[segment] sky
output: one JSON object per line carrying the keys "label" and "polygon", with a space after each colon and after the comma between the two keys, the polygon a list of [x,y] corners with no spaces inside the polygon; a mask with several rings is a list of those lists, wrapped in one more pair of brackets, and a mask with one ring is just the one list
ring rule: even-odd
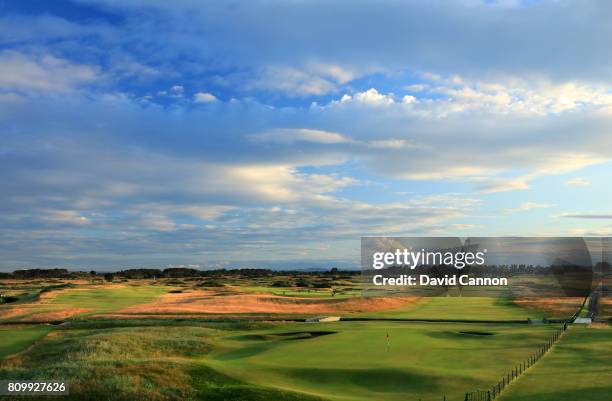
{"label": "sky", "polygon": [[148,266],[314,268],[359,267],[360,236],[598,236],[612,233],[610,176],[612,172],[612,101],[611,2],[550,0],[536,1],[259,0],[241,1],[152,0],[0,1],[0,270],[46,267],[107,270]]}

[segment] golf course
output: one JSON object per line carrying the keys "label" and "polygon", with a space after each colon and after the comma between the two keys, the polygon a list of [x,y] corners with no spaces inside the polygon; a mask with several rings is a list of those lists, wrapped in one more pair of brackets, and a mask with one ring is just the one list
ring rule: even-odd
{"label": "golf course", "polygon": [[[0,379],[70,379],[70,394],[56,399],[87,400],[347,400],[463,400],[468,392],[492,387],[513,368],[541,349],[562,327],[562,319],[582,306],[580,299],[539,300],[484,297],[366,297],[355,291],[357,276],[303,275],[296,280],[312,282],[313,286],[293,287],[290,275],[266,278],[224,277],[225,286],[193,279],[120,280],[106,283],[90,279],[65,280],[50,287],[46,280],[23,282],[17,280],[2,282],[3,291],[18,300],[0,305]],[[593,326],[570,327],[537,362],[514,380],[498,397],[503,400],[557,400],[561,391],[565,394],[575,392],[575,400],[607,400],[610,388],[610,327],[603,322]],[[319,322],[316,317],[339,316],[341,321]],[[324,281],[331,283],[330,289],[313,287]]]}

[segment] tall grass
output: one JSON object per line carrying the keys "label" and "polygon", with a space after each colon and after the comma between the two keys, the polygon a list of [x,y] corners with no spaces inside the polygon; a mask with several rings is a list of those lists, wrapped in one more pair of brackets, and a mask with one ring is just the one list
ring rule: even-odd
{"label": "tall grass", "polygon": [[[216,328],[182,326],[178,327],[134,327],[56,330],[25,353],[10,357],[0,363],[0,379],[43,380],[68,380],[70,384],[70,395],[44,398],[63,400],[154,401],[193,400],[259,400],[298,401],[315,399],[300,394],[245,384],[215,371],[204,364],[204,357],[216,346],[216,338],[222,333]],[[40,396],[33,397],[19,396],[16,400],[40,400]]]}

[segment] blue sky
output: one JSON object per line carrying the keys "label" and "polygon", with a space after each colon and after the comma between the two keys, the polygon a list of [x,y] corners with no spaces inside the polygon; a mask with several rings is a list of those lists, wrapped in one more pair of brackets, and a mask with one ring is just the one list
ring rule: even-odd
{"label": "blue sky", "polygon": [[383,1],[256,0],[243,2],[104,0],[0,2],[0,269],[59,266],[76,269],[174,265],[303,267],[358,266],[360,236],[442,235],[461,236],[512,235],[609,235],[612,230],[612,211],[609,206],[612,147],[612,55],[610,48],[612,4],[595,1]]}

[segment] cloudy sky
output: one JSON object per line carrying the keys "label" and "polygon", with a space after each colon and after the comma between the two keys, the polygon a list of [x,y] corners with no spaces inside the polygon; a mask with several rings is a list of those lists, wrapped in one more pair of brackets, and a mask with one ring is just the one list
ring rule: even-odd
{"label": "cloudy sky", "polygon": [[612,150],[612,3],[607,1],[537,1],[255,0],[243,1],[159,0],[5,1],[0,1],[0,269],[59,266],[77,269],[172,265],[305,267],[358,266],[360,236],[383,235],[604,235],[612,233],[612,209],[609,202]]}

